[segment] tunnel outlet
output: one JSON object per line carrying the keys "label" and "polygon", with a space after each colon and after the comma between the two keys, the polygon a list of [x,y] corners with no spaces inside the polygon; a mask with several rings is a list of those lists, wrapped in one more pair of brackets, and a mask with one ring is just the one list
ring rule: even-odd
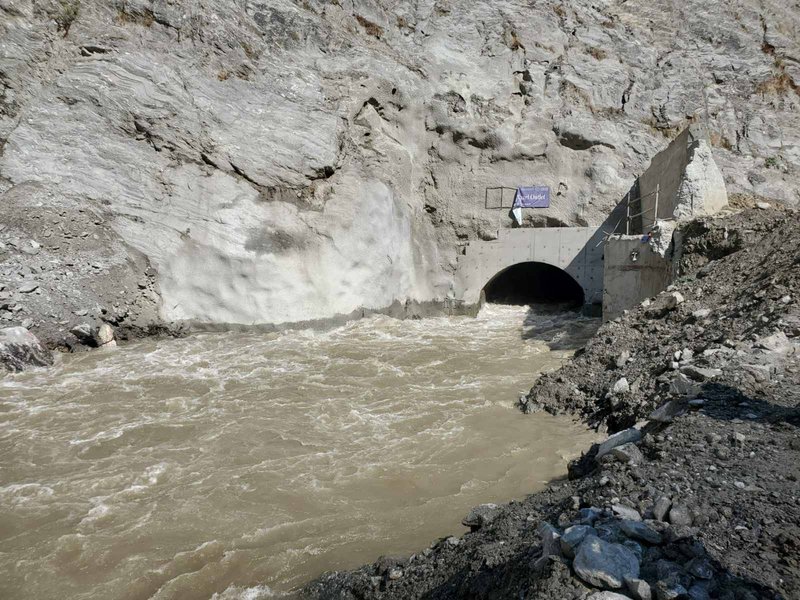
{"label": "tunnel outlet", "polygon": [[554,305],[565,308],[580,308],[584,303],[584,289],[575,279],[562,269],[548,264],[536,262],[523,262],[511,266],[499,272],[483,287],[482,294],[484,301],[492,303],[521,305],[542,304]]}

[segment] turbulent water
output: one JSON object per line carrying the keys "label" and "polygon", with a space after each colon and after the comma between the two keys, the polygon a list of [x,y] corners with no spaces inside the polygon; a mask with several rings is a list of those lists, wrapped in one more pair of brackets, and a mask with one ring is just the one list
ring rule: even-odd
{"label": "turbulent water", "polygon": [[475,319],[432,319],[413,322],[374,317],[326,331],[291,331],[279,334],[202,334],[179,340],[140,342],[115,351],[65,356],[54,369],[4,377],[0,386],[0,599],[137,599],[258,598],[284,594],[325,570],[351,567],[385,554],[413,552],[440,536],[464,533],[459,519],[475,504],[520,497],[565,472],[565,462],[584,448],[593,435],[569,420],[539,414],[523,418],[512,405],[538,372],[554,368],[592,333],[598,322],[569,315],[536,315],[522,307],[489,306]]}

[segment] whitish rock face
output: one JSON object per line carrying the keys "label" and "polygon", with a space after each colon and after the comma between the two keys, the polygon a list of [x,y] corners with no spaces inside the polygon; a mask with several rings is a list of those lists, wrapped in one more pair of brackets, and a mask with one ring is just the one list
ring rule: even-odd
{"label": "whitish rock face", "polygon": [[162,318],[241,323],[294,321],[389,305],[393,300],[445,298],[459,245],[473,237],[489,237],[507,220],[506,211],[483,208],[496,200],[486,187],[540,184],[552,187],[553,206],[535,216],[552,224],[599,224],[651,158],[691,117],[708,118],[714,154],[731,193],[761,195],[796,204],[800,126],[797,14],[785,11],[772,13],[753,0],[734,6],[727,3],[547,3],[531,7],[527,1],[396,2],[183,1],[81,2],[75,19],[68,0],[0,2],[0,192],[31,181],[45,187],[57,206],[59,195],[103,212],[120,241],[146,256],[159,272]]}

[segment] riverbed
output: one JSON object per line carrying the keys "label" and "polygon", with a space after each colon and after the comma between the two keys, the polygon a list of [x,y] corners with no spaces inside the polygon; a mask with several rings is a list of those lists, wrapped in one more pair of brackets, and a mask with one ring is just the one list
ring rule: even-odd
{"label": "riverbed", "polygon": [[443,536],[464,534],[461,519],[474,504],[518,498],[565,474],[566,463],[597,437],[577,422],[544,414],[522,416],[513,404],[527,390],[539,372],[555,369],[598,328],[599,321],[569,313],[545,313],[518,306],[486,305],[477,318],[439,318],[404,322],[379,315],[325,331],[301,330],[278,333],[219,333],[194,335],[183,339],[139,342],[114,350],[62,356],[54,368],[0,378],[0,597],[18,599],[255,599],[285,595],[325,570],[353,567],[383,554],[408,554]]}

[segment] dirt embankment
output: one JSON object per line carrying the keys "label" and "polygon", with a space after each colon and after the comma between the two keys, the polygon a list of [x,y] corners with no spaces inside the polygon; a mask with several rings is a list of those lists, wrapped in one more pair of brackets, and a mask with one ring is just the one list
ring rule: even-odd
{"label": "dirt embankment", "polygon": [[309,598],[482,598],[703,599],[800,598],[800,266],[800,215],[791,212],[752,210],[721,219],[701,219],[684,226],[678,278],[671,289],[605,326],[570,363],[538,380],[527,398],[526,409],[573,413],[617,435],[570,465],[571,480],[552,483],[544,492],[500,507],[481,506],[465,519],[472,532],[439,541],[418,554],[404,558],[385,558],[352,572],[327,574],[303,591]]}

